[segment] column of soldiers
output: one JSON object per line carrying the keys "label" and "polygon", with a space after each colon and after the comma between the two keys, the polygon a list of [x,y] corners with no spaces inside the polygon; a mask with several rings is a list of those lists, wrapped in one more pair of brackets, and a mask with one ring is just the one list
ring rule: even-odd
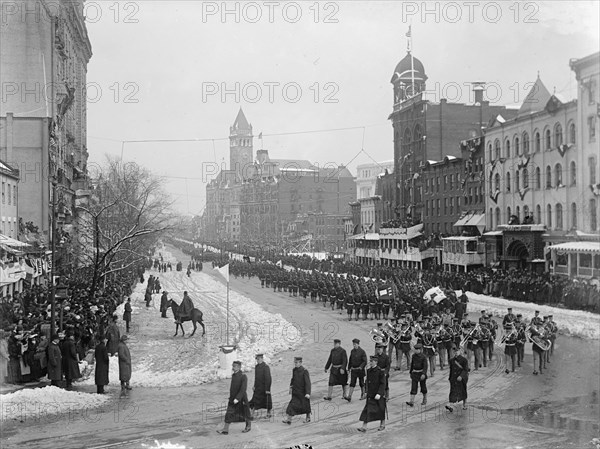
{"label": "column of soldiers", "polygon": [[[387,413],[387,403],[390,399],[389,380],[394,348],[396,356],[396,370],[402,370],[402,361],[406,358],[406,368],[411,380],[410,399],[405,403],[413,408],[418,391],[423,395],[421,405],[427,405],[427,379],[434,376],[435,366],[439,361],[440,370],[449,367],[450,389],[448,411],[454,411],[453,404],[462,401],[465,409],[467,398],[467,384],[469,373],[486,366],[488,360],[492,360],[497,325],[483,309],[477,323],[469,320],[468,314],[464,314],[461,323],[456,317],[448,316],[421,319],[415,322],[409,313],[401,320],[396,319],[394,328],[386,330],[380,322],[372,335],[375,342],[375,354],[369,357],[368,370],[366,351],[361,348],[359,339],[352,339],[353,348],[348,356],[339,339],[335,339],[324,369],[329,375],[327,395],[322,399],[332,401],[335,386],[342,386],[342,398],[350,403],[357,383],[361,390],[360,399],[366,402],[359,418],[363,425],[357,430],[366,433],[368,422],[380,420],[379,431],[384,430]],[[515,371],[515,357],[519,367],[523,361],[524,348],[527,338],[531,339],[534,358],[534,374],[541,373],[550,361],[558,329],[551,315],[541,318],[537,310],[529,325],[522,320],[521,314],[514,315],[510,307],[503,319],[506,373],[508,374],[508,358],[512,363],[512,371]],[[229,400],[223,429],[217,431],[221,434],[228,434],[230,422],[245,422],[244,432],[249,432],[256,410],[267,409],[267,418],[272,417],[271,382],[270,368],[264,361],[263,354],[257,354],[252,398],[249,402],[246,394],[247,382],[245,374],[241,373],[241,362],[234,362]],[[303,357],[295,357],[289,391],[291,396],[283,423],[290,425],[293,416],[306,414],[305,423],[311,423],[311,382],[309,372],[302,365]],[[410,350],[414,338],[417,343]]]}

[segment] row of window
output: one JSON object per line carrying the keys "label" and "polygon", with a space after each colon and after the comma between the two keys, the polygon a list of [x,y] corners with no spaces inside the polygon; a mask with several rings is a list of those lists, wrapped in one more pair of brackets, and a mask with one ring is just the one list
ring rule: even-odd
{"label": "row of window", "polygon": [[[507,137],[501,145],[500,139],[496,139],[488,144],[488,153],[490,161],[497,160],[503,157],[507,158],[516,157],[529,154],[530,150],[530,138],[528,132],[526,130],[520,135],[515,134],[512,139]],[[553,131],[548,128],[544,131],[544,145],[546,150],[559,147],[565,142],[563,136],[563,129],[561,124],[557,122],[554,126]],[[596,131],[596,116],[590,116],[587,121],[589,142],[595,141]],[[534,152],[540,152],[542,149],[542,134],[536,130],[533,134],[533,148]],[[576,144],[576,128],[575,123],[571,122],[568,126],[568,144]]]}
{"label": "row of window", "polygon": [[8,223],[4,220],[2,220],[1,233],[6,236],[13,238],[17,238],[16,231],[16,222],[11,221],[9,217]]}
{"label": "row of window", "polygon": [[[563,230],[564,226],[563,217],[563,207],[561,203],[557,203],[554,207],[550,204],[547,204],[546,209],[545,224],[542,215],[542,207],[538,204],[535,209],[535,216],[533,216],[533,211],[528,210],[530,206],[524,205],[522,211],[522,216],[520,206],[517,206],[514,211],[508,206],[506,210],[506,223],[514,215],[520,220],[530,217],[537,224],[544,224],[550,229]],[[588,213],[590,229],[595,232],[598,226],[597,207],[596,199],[589,200],[589,209]],[[489,218],[491,227],[495,228],[502,223],[501,211],[499,207],[496,207],[495,212],[491,207],[489,210]],[[576,229],[578,226],[577,205],[574,201],[571,205],[570,229]]]}
{"label": "row of window", "polygon": [[2,204],[17,205],[17,186],[15,183],[14,185],[8,182],[2,182],[1,198]]}
{"label": "row of window", "polygon": [[[554,170],[549,164],[546,168],[545,179],[545,185],[546,189],[563,185],[563,169],[561,164],[557,163],[554,167]],[[527,167],[520,170],[516,170],[514,178],[514,185],[515,191],[528,188],[530,181],[530,175]],[[589,166],[590,184],[596,184],[596,157],[591,157],[588,161]],[[573,160],[570,164],[569,175],[569,185],[574,186],[577,184],[577,168],[576,164]],[[490,179],[490,192],[500,191],[500,174],[496,173],[493,179]],[[541,169],[537,167],[532,181],[534,182],[534,189],[541,189],[542,182]],[[512,184],[511,172],[507,172],[505,176],[505,192],[511,192]]]}
{"label": "row of window", "polygon": [[[443,205],[443,215],[445,216],[460,212],[461,202],[461,196],[455,197],[445,197]],[[435,199],[433,200],[426,200],[425,205],[424,216],[442,216],[441,199]]]}

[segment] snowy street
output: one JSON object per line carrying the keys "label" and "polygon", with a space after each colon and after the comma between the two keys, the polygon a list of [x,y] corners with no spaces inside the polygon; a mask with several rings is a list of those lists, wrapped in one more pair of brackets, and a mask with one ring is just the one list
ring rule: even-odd
{"label": "snowy street", "polygon": [[[273,399],[276,416],[270,421],[256,420],[249,434],[241,434],[242,425],[232,425],[229,436],[218,435],[215,430],[220,427],[229,389],[229,380],[217,378],[218,346],[224,343],[225,301],[225,283],[207,263],[202,273],[193,272],[189,279],[184,272],[156,273],[170,296],[179,302],[185,289],[189,292],[196,307],[203,310],[207,333],[203,338],[200,330],[190,339],[191,323],[184,323],[186,337],[173,337],[175,326],[170,310],[167,319],[159,318],[160,295],[154,295],[153,306],[147,309],[143,301],[143,286],[138,285],[132,299],[134,307],[130,346],[133,363],[132,391],[129,398],[118,399],[118,372],[112,359],[107,401],[57,415],[32,411],[24,420],[5,419],[6,395],[2,396],[3,424],[3,447],[67,448],[72,447],[156,447],[169,443],[178,448],[235,447],[285,447],[297,444],[311,444],[315,447],[488,447],[591,447],[590,440],[599,436],[598,385],[600,370],[598,358],[589,356],[598,352],[598,340],[560,335],[548,370],[542,376],[532,376],[531,344],[526,345],[526,364],[514,373],[504,374],[503,357],[498,359],[498,348],[491,364],[471,374],[468,385],[469,410],[451,416],[444,408],[448,395],[447,370],[436,370],[434,377],[428,380],[429,402],[425,408],[418,405],[411,409],[405,406],[411,384],[406,371],[391,371],[387,431],[370,430],[364,435],[357,432],[358,418],[364,404],[356,393],[350,404],[340,398],[340,387],[335,388],[333,402],[323,402],[328,376],[323,370],[334,337],[340,338],[345,349],[350,352],[352,338],[359,338],[368,355],[374,348],[368,333],[375,325],[374,320],[348,322],[345,314],[268,289],[261,289],[258,279],[231,278],[232,335],[241,342],[239,356],[248,375],[248,395],[252,394],[254,352],[264,352],[273,374]],[[294,355],[302,355],[312,380],[313,423],[303,424],[300,419],[288,427],[280,422],[288,399],[288,388]],[[89,379],[75,384],[75,394],[87,393],[96,399],[93,376]],[[479,308],[486,299],[470,296],[472,308]],[[188,259],[176,250],[169,249],[186,266]],[[555,320],[561,327],[561,314],[555,312]],[[34,394],[25,401],[38,401]]]}

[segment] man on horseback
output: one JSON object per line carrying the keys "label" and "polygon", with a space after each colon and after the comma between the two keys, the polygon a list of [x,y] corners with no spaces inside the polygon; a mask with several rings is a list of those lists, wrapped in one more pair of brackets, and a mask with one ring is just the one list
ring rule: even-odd
{"label": "man on horseback", "polygon": [[183,322],[185,318],[191,319],[191,314],[194,308],[194,304],[189,296],[187,291],[184,291],[183,299],[178,311],[178,319],[179,323]]}

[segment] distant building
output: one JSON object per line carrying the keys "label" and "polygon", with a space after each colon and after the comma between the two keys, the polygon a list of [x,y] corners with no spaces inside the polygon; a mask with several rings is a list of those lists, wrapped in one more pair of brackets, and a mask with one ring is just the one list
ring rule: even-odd
{"label": "distant building", "polygon": [[[48,244],[51,219],[50,202],[56,200],[60,205],[57,219],[59,234],[72,232],[77,220],[76,199],[89,195],[87,165],[87,109],[86,104],[87,66],[92,54],[83,13],[84,0],[57,2],[46,0],[24,0],[19,2],[19,8],[28,14],[3,14],[3,25],[0,30],[0,67],[4,96],[0,110],[0,158],[19,171],[21,175],[19,187],[19,214],[23,221],[37,226]],[[52,200],[52,178],[58,183],[58,198]]]}
{"label": "distant building", "polygon": [[357,166],[357,175],[356,179],[357,195],[357,199],[366,198],[370,197],[376,194],[376,183],[379,176],[385,173],[385,171],[392,173],[394,166],[394,160],[388,160],[388,161],[368,163],[369,164],[362,164]]}
{"label": "distant building", "polygon": [[14,239],[18,239],[19,235],[18,195],[19,172],[0,159],[0,183],[1,187],[0,212],[0,233]]}

